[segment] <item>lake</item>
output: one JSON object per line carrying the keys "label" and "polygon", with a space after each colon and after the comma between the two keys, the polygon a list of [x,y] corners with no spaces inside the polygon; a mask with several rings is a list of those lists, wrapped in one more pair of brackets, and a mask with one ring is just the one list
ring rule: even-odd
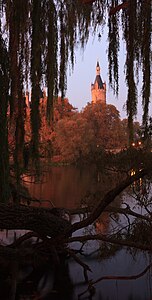
{"label": "lake", "polygon": [[[105,180],[105,175],[97,173],[95,167],[86,167],[82,169],[72,166],[62,166],[60,167],[53,167],[43,175],[43,183],[31,183],[36,179],[24,177],[25,183],[33,197],[45,200],[42,205],[47,206],[63,207],[71,209],[79,207],[81,205],[85,205],[85,201],[86,197],[97,190],[104,194],[109,188]],[[35,299],[53,300],[57,299],[66,300],[74,300],[78,299],[78,294],[82,293],[86,288],[84,281],[83,268],[70,258],[69,260],[63,260],[60,270],[53,270],[49,266],[37,283],[37,287],[40,297],[34,298],[27,291],[27,286],[19,285],[17,300],[18,299],[30,300]],[[140,250],[135,253],[131,253],[124,248],[116,251],[113,256],[104,258],[100,255],[101,243],[90,241],[85,245],[84,250],[85,256],[80,257],[92,270],[89,275],[89,279],[95,280],[103,276],[124,276],[135,275],[143,271],[147,265],[151,262],[151,258],[148,254],[144,255]],[[96,293],[92,296],[85,295],[79,299],[112,300],[152,300],[151,270],[137,280],[105,280],[101,281],[95,285],[96,289]],[[74,235],[82,235],[89,231],[99,232],[108,234],[116,222],[110,218],[109,214],[105,212],[97,222],[88,228],[75,233]],[[118,207],[122,206],[123,200],[133,208],[134,200],[125,193],[114,201]],[[108,180],[111,188],[116,179],[116,175]],[[79,249],[80,243],[74,243],[70,246],[74,249]],[[81,216],[73,215],[72,222],[78,221]],[[59,288],[60,294],[50,292],[52,289]],[[34,205],[41,205],[37,201]],[[11,239],[11,233],[9,233]]]}

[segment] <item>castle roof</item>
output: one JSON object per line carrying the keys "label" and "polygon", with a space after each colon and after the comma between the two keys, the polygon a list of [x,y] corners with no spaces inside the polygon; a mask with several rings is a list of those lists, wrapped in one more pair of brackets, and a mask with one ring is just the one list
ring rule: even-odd
{"label": "castle roof", "polygon": [[103,83],[100,75],[96,75],[95,81],[94,84],[98,83],[96,84],[98,84],[98,89],[103,89]]}

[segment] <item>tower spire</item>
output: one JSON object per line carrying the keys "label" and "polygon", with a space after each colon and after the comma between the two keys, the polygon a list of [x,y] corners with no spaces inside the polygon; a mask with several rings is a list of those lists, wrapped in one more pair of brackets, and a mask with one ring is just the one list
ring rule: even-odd
{"label": "tower spire", "polygon": [[100,68],[99,61],[97,59],[96,71],[96,75],[100,75]]}

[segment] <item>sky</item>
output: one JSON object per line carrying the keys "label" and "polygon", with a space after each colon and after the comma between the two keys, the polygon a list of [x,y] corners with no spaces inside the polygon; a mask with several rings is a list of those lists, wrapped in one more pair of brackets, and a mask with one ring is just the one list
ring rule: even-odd
{"label": "sky", "polygon": [[[119,93],[118,97],[115,96],[112,90],[109,86],[108,79],[108,62],[107,55],[108,43],[106,34],[103,35],[100,41],[96,38],[90,37],[88,42],[83,52],[79,47],[76,51],[75,56],[75,62],[74,71],[68,70],[67,87],[67,91],[66,95],[70,103],[80,111],[86,106],[88,102],[91,102],[91,83],[94,83],[95,78],[96,74],[96,64],[98,59],[101,70],[100,73],[102,80],[106,82],[107,88],[107,104],[114,104],[119,111],[121,119],[128,117],[124,107],[126,102],[127,96],[127,90],[125,80],[124,67],[126,50],[125,45],[122,41],[120,46],[119,71]],[[141,86],[142,78],[140,78],[140,82],[138,86],[138,104],[136,121],[142,122],[142,107],[141,90]],[[150,113],[152,116],[152,104],[150,107]],[[152,97],[151,100],[152,103]]]}

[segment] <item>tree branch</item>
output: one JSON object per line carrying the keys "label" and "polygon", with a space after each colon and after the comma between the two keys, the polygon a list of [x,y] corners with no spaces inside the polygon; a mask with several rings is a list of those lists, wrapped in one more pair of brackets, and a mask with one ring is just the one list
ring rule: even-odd
{"label": "tree branch", "polygon": [[80,1],[84,4],[94,4],[92,3],[96,0],[82,0]]}
{"label": "tree branch", "polygon": [[[134,217],[149,221],[150,221],[150,217],[146,216],[147,215],[142,215],[133,211],[133,209],[132,211],[128,205],[126,208],[125,208],[110,206],[109,206],[105,208],[105,212],[115,213],[129,215],[134,216]],[[79,214],[86,214],[91,213],[91,209],[94,207],[88,206],[90,207],[85,207],[73,209],[69,209],[69,213],[72,215]],[[147,210],[148,213],[151,214],[150,211]],[[146,207],[145,208],[146,210]]]}
{"label": "tree branch", "polygon": [[148,221],[152,220],[150,219],[151,218],[145,215],[142,215],[131,210],[129,206],[128,206],[125,208],[120,208],[122,207],[118,208],[119,207],[108,206],[105,210],[105,211],[113,213],[123,214],[133,216],[137,218],[142,219]]}
{"label": "tree branch", "polygon": [[94,281],[90,281],[89,284],[88,288],[83,292],[80,295],[79,293],[79,297],[80,297],[87,293],[88,292],[90,292],[90,287],[93,287],[93,285],[101,281],[106,280],[134,280],[138,279],[147,273],[150,268],[152,267],[152,263],[151,263],[140,273],[135,275],[129,276],[103,276]]}
{"label": "tree branch", "polygon": [[30,231],[26,233],[18,238],[10,245],[8,246],[15,248],[13,247],[17,247],[21,245],[21,244],[29,239],[34,238],[40,238],[40,236],[35,232]]}
{"label": "tree branch", "polygon": [[134,242],[127,240],[119,239],[112,236],[103,235],[101,234],[96,234],[98,235],[93,235],[77,236],[69,238],[68,241],[70,243],[75,242],[79,242],[83,243],[88,241],[91,240],[100,240],[105,242],[122,246],[130,247],[141,250],[147,251],[151,251],[152,249],[152,245],[147,245],[135,242]]}
{"label": "tree branch", "polygon": [[77,230],[92,224],[101,214],[107,207],[109,204],[113,202],[116,197],[117,196],[124,190],[134,182],[145,176],[151,170],[147,169],[143,169],[135,174],[135,175],[129,177],[125,180],[123,181],[117,186],[106,194],[103,199],[102,198],[100,202],[98,205],[90,215],[84,220],[83,221],[74,223],[67,232],[67,234],[71,234]]}
{"label": "tree branch", "polygon": [[84,271],[84,277],[86,282],[88,283],[89,279],[88,281],[88,276],[87,272],[89,271],[92,272],[89,266],[80,260],[80,258],[75,254],[73,250],[69,249],[66,249],[66,250],[70,255],[71,256],[72,256],[75,261],[80,265],[83,267]]}
{"label": "tree branch", "polygon": [[62,233],[68,228],[69,228],[70,224],[68,221],[54,214],[53,213],[51,209],[47,209],[40,207],[33,207],[21,205],[7,205],[0,203],[0,229],[13,230],[13,229],[28,230],[33,231],[39,234],[39,236],[44,236],[55,237]]}
{"label": "tree branch", "polygon": [[113,7],[110,9],[109,16],[114,15],[114,14],[122,9],[125,9],[129,7],[129,1],[128,1],[121,3],[122,4],[115,6],[117,7]]}

